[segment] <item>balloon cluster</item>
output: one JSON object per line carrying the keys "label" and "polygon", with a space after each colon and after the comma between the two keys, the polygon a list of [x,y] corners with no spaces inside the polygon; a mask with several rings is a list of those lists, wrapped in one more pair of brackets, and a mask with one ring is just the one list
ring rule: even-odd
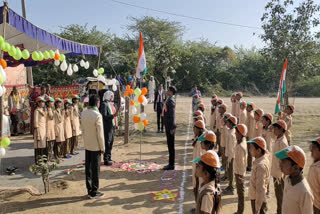
{"label": "balloon cluster", "polygon": [[[75,64],[72,66],[71,62],[68,66],[66,59],[66,56],[64,54],[60,54],[59,51],[60,50],[56,50],[54,59],[55,59],[54,65],[55,64],[57,66],[61,65],[60,66],[61,71],[65,72],[66,71],[67,71],[67,75],[71,76],[73,73],[74,72],[78,72],[79,69],[77,65]],[[80,62],[80,66],[86,68],[84,69],[88,69],[89,67],[89,62],[84,62],[83,58]],[[60,61],[62,62],[60,65]]]}
{"label": "balloon cluster", "polygon": [[137,112],[138,112],[136,107],[140,106],[141,104],[144,106],[148,104],[148,101],[146,97],[144,96],[147,94],[148,90],[146,88],[142,88],[140,91],[140,88],[136,88],[135,90],[131,89],[130,85],[128,85],[126,86],[126,90],[124,93],[124,97],[128,97],[130,95],[135,95],[133,100],[130,101],[130,105],[132,106],[132,110],[131,111],[134,116],[133,115],[133,120],[135,128],[136,129],[140,131],[143,131],[144,128],[148,126],[149,122],[148,122],[146,113],[144,112],[140,113],[142,114],[137,114]]}
{"label": "balloon cluster", "polygon": [[98,77],[98,75],[102,75],[104,72],[104,68],[100,67],[102,68],[97,69],[99,70],[95,69],[93,71],[93,75],[96,77]]}
{"label": "balloon cluster", "polygon": [[0,145],[0,158],[4,157],[6,153],[6,152],[5,148],[9,146],[11,142],[9,138],[5,137],[7,138],[3,138],[0,143],[1,147]]}

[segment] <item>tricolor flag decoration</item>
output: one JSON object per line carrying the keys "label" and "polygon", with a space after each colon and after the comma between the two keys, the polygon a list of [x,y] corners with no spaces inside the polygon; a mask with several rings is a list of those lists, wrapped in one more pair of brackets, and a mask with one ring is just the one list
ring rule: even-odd
{"label": "tricolor flag decoration", "polygon": [[280,82],[277,98],[277,100],[275,110],[275,114],[276,114],[280,111],[280,107],[282,103],[283,105],[283,98],[286,91],[286,85],[285,78],[286,80],[287,63],[287,59],[285,59],[284,65],[282,71]]}
{"label": "tricolor flag decoration", "polygon": [[145,55],[143,41],[142,34],[140,31],[140,43],[139,48],[138,61],[136,71],[136,77],[139,78],[143,75],[145,75],[147,72],[146,59]]}

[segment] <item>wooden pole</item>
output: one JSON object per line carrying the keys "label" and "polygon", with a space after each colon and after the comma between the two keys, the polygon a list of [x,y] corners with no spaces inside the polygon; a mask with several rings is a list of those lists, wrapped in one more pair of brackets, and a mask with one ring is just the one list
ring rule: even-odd
{"label": "wooden pole", "polygon": [[124,144],[128,144],[129,140],[129,97],[125,97],[125,127],[124,140]]}
{"label": "wooden pole", "polygon": [[[3,119],[3,110],[4,100],[5,94],[3,94],[0,98],[0,136],[2,140],[3,131],[2,129]],[[5,41],[5,34],[7,18],[8,4],[7,2],[4,2],[3,13],[3,31],[2,35]],[[3,60],[3,57],[4,51],[1,51],[1,57]]]}

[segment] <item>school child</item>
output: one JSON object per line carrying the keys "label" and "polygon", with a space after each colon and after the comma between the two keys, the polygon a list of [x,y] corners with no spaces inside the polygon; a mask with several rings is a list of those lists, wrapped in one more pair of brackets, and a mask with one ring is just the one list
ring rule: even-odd
{"label": "school child", "polygon": [[225,125],[224,121],[224,117],[223,117],[227,109],[227,105],[226,104],[222,104],[218,106],[219,112],[219,116],[217,121],[217,125],[218,141],[219,146],[218,151],[218,155],[223,158],[223,163],[222,170],[226,169],[225,168],[224,156],[225,140],[224,125]]}
{"label": "school child", "polygon": [[54,111],[54,108],[53,110],[54,104],[54,99],[51,97],[47,96],[46,98],[47,110],[47,119],[46,123],[47,123],[46,133],[48,150],[48,161],[51,161],[53,157],[53,153],[55,140],[56,137],[55,132]]}
{"label": "school child", "polygon": [[247,103],[245,101],[241,101],[239,105],[240,106],[239,113],[239,124],[245,124],[247,119],[247,110],[246,112]]}
{"label": "school child", "polygon": [[244,177],[246,173],[247,155],[247,142],[246,140],[247,128],[245,124],[238,124],[235,129],[236,129],[236,135],[237,143],[235,147],[235,155],[233,168],[236,182],[236,186],[238,198],[238,206],[236,214],[243,214],[244,212],[244,199],[245,201],[244,195],[245,191],[244,186],[245,179]]}
{"label": "school child", "polygon": [[[196,121],[193,128],[195,137],[195,141],[194,139],[192,146],[193,146],[193,159],[195,159],[201,157],[202,154],[206,151],[201,148],[201,142],[197,139],[204,133],[205,129],[205,125],[203,121]],[[199,177],[198,179],[195,175],[196,166],[193,162],[192,167],[192,182],[195,199],[196,201],[197,199],[197,198],[199,187],[199,182],[200,184]]]}
{"label": "school child", "polygon": [[303,176],[303,171],[306,161],[306,157],[304,151],[298,146],[290,146],[274,154],[280,161],[280,166],[281,170],[286,177],[284,184],[284,191],[282,207],[282,214],[313,214],[313,196],[309,185],[307,181]]}
{"label": "school child", "polygon": [[212,98],[211,103],[212,104],[211,108],[210,123],[210,129],[213,130],[215,129],[216,125],[216,121],[217,115],[216,117],[217,110],[216,112],[217,106],[217,100],[218,98],[216,97],[214,98]]}
{"label": "school child", "polygon": [[196,214],[219,214],[222,207],[221,203],[220,182],[220,172],[219,168],[220,166],[219,159],[218,155],[214,152],[208,152],[201,156],[200,160],[198,159],[194,160],[194,162],[197,162],[196,169],[196,176],[201,178],[203,181],[199,191],[199,195],[197,199],[196,210]]}
{"label": "school child", "polygon": [[257,213],[262,214],[266,213],[267,209],[267,196],[266,198],[267,187],[269,183],[270,174],[270,170],[269,161],[265,154],[266,154],[267,148],[264,138],[260,137],[257,137],[248,141],[249,151],[255,159],[253,163],[251,176],[250,179],[249,194],[249,198],[251,201],[252,213],[255,214]]}
{"label": "school child", "polygon": [[[247,111],[247,117],[246,124],[248,131],[247,136],[247,140],[254,138],[255,121],[254,117],[254,113],[253,111],[255,108],[256,107],[254,103],[248,101],[246,109]],[[252,157],[249,151],[248,150],[247,167],[247,171],[250,172],[251,172],[252,162]],[[249,147],[248,148],[249,150]]]}
{"label": "school child", "polygon": [[80,154],[76,151],[78,147],[78,138],[80,134],[80,130],[79,113],[79,103],[80,97],[77,95],[73,95],[72,98],[72,102],[73,106],[72,111],[73,116],[72,117],[72,134],[71,147],[70,151],[72,155],[75,155]]}
{"label": "school child", "polygon": [[194,111],[195,110],[196,102],[198,102],[199,98],[200,98],[198,94],[194,94],[192,97],[192,110]]}
{"label": "school child", "polygon": [[65,99],[64,102],[64,126],[65,138],[65,142],[63,145],[63,156],[64,158],[68,158],[68,156],[70,153],[70,147],[72,135],[72,127],[71,123],[72,117],[72,103],[69,99]]}
{"label": "school child", "polygon": [[310,146],[311,155],[313,159],[313,162],[309,169],[308,176],[308,181],[311,189],[313,193],[314,199],[313,206],[313,210],[314,214],[320,214],[320,137],[317,138],[311,141]]}
{"label": "school child", "polygon": [[287,125],[287,129],[285,134],[288,142],[288,145],[290,145],[292,137],[291,129],[292,125],[292,114],[294,113],[294,109],[295,109],[294,105],[290,104],[286,107],[285,112],[279,112],[278,114],[280,118],[280,119],[285,121]]}
{"label": "school child", "polygon": [[236,102],[236,95],[234,94],[232,94],[231,99],[231,114],[234,115],[236,114],[236,107],[237,109]]}
{"label": "school child", "polygon": [[205,133],[206,134],[201,135],[198,139],[201,143],[201,148],[206,151],[208,152],[209,151],[213,150],[214,146],[216,142],[216,136],[214,132],[210,130]]}
{"label": "school child", "polygon": [[272,150],[273,135],[272,126],[272,122],[273,118],[272,114],[268,113],[266,113],[261,117],[261,121],[263,126],[262,131],[262,136],[266,141],[267,145],[267,149],[270,154]]}
{"label": "school child", "polygon": [[58,98],[56,98],[55,101],[54,119],[55,127],[55,135],[54,154],[55,158],[60,160],[62,156],[63,148],[65,141],[64,122],[64,113],[62,103],[63,102],[62,99]]}
{"label": "school child", "polygon": [[262,136],[263,125],[262,125],[261,121],[261,117],[262,117],[264,113],[262,109],[257,109],[255,110],[254,111],[254,120],[255,118],[254,122],[255,122],[254,128],[255,126],[254,131],[254,137],[258,137]]}
{"label": "school child", "polygon": [[35,159],[35,163],[38,163],[39,156],[46,155],[47,157],[48,153],[47,151],[46,136],[46,126],[47,114],[45,110],[44,109],[45,105],[45,101],[44,98],[40,96],[36,98],[36,105],[37,105],[36,109],[34,113],[34,139]]}
{"label": "school child", "polygon": [[204,115],[205,110],[205,107],[203,103],[199,103],[197,106],[197,110],[201,110]]}
{"label": "school child", "polygon": [[240,106],[241,100],[243,96],[243,93],[241,92],[237,92],[236,95],[235,100],[236,100],[235,104],[236,103],[235,115],[237,118],[239,122],[240,114]]}
{"label": "school child", "polygon": [[283,175],[280,168],[280,163],[279,159],[275,156],[275,153],[289,146],[288,145],[288,144],[285,134],[287,127],[286,123],[282,120],[278,120],[277,122],[272,125],[274,134],[276,137],[275,143],[273,145],[272,149],[272,153],[271,174],[274,180],[274,184],[275,194],[277,202],[277,214],[281,214],[281,209],[283,200],[283,196],[284,184]]}
{"label": "school child", "polygon": [[235,148],[237,141],[235,133],[236,131],[234,127],[235,127],[237,123],[237,119],[235,116],[231,115],[226,121],[226,125],[228,129],[226,132],[226,140],[225,155],[227,159],[227,171],[226,169],[228,179],[229,181],[228,187],[225,189],[224,188],[223,194],[229,194],[233,195],[234,193],[233,180],[233,165],[235,154]]}
{"label": "school child", "polygon": [[216,125],[214,129],[213,130],[215,133],[217,137],[217,146],[220,145],[220,135],[219,130],[221,118],[219,111],[219,105],[223,104],[224,103],[222,99],[218,99],[217,102],[217,106],[215,110],[216,114],[215,112],[216,116]]}

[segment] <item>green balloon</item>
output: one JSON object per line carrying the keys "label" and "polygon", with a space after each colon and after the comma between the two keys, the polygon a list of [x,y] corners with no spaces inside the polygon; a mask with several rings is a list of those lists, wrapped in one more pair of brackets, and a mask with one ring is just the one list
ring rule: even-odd
{"label": "green balloon", "polygon": [[5,44],[4,51],[7,52],[9,51],[11,47],[9,43],[5,42]]}
{"label": "green balloon", "polygon": [[139,131],[143,131],[144,127],[143,121],[142,123],[141,121],[137,124],[137,128]]}
{"label": "green balloon", "polygon": [[55,56],[55,52],[52,50],[50,50],[49,53],[49,58],[53,59]]}
{"label": "green balloon", "polygon": [[1,50],[4,51],[5,47],[5,43],[2,43],[0,46]]}
{"label": "green balloon", "polygon": [[3,138],[1,141],[1,146],[5,148],[6,146],[7,148],[10,144],[10,139],[8,138]]}
{"label": "green balloon", "polygon": [[100,67],[102,68],[99,68],[99,69],[101,72],[102,75],[104,72],[104,68]]}
{"label": "green balloon", "polygon": [[50,58],[49,52],[47,51],[46,51],[42,54],[44,55],[44,59],[47,60]]}
{"label": "green balloon", "polygon": [[4,39],[1,35],[0,37],[0,44],[3,44],[4,43]]}
{"label": "green balloon", "polygon": [[10,50],[9,51],[9,55],[13,57],[14,56],[16,55],[16,47],[15,46],[11,46]]}
{"label": "green balloon", "polygon": [[15,60],[20,60],[22,57],[22,53],[20,49],[20,48],[17,47],[16,50],[16,55],[14,57]]}
{"label": "green balloon", "polygon": [[61,54],[60,57],[60,61],[64,61],[66,58],[67,57],[63,54]]}
{"label": "green balloon", "polygon": [[38,61],[39,57],[39,55],[37,51],[34,51],[32,54],[32,58],[34,61]]}
{"label": "green balloon", "polygon": [[138,88],[137,87],[134,91],[134,92],[136,96],[140,96],[141,94],[141,90]]}
{"label": "green balloon", "polygon": [[29,51],[26,49],[25,48],[22,52],[22,58],[26,60],[27,59],[29,59],[30,55]]}
{"label": "green balloon", "polygon": [[38,52],[39,56],[38,60],[41,61],[44,59],[44,56],[42,52],[40,51]]}

